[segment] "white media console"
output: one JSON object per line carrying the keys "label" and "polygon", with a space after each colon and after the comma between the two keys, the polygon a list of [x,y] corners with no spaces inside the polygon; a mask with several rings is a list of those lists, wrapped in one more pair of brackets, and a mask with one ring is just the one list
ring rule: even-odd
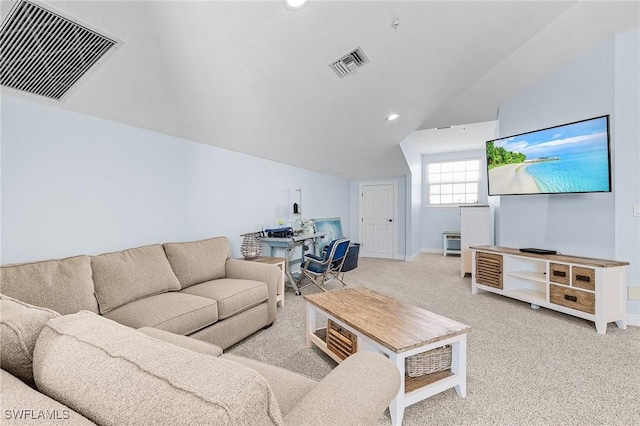
{"label": "white media console", "polygon": [[615,322],[619,328],[626,329],[626,277],[628,262],[622,262],[556,254],[538,254],[522,252],[518,249],[492,246],[473,246],[472,251],[472,293],[476,294],[480,289],[530,303],[532,308],[544,307],[595,322],[597,332],[605,335],[608,322]]}

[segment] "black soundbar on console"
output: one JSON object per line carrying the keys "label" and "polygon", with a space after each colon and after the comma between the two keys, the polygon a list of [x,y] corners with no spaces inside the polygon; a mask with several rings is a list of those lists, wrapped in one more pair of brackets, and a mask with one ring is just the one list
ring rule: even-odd
{"label": "black soundbar on console", "polygon": [[554,255],[558,252],[554,250],[543,249],[537,248],[520,248],[519,250],[522,252],[538,254]]}

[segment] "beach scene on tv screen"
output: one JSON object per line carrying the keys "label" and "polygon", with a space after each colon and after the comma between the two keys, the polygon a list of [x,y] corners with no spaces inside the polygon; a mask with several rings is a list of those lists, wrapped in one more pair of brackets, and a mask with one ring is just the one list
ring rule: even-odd
{"label": "beach scene on tv screen", "polygon": [[487,157],[490,195],[556,193],[579,192],[605,192],[610,191],[607,116],[487,142]]}

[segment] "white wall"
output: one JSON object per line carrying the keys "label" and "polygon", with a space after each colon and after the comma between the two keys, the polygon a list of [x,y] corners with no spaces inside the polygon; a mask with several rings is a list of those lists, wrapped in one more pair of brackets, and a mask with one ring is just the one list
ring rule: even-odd
{"label": "white wall", "polygon": [[[501,106],[499,120],[501,137],[606,114],[610,115],[613,173],[613,193],[558,195],[543,195],[500,197],[500,245],[518,247],[528,246],[554,249],[564,253],[625,261],[629,262],[628,286],[640,286],[638,267],[640,260],[640,219],[632,217],[633,204],[640,204],[640,128],[638,124],[640,87],[639,31],[634,31],[609,40],[570,63],[520,95]],[[628,301],[628,313],[640,323],[640,303]]]}
{"label": "white wall", "polygon": [[[442,233],[446,231],[460,231],[460,207],[431,207],[423,204],[422,209],[422,226],[421,241],[423,250],[429,252],[440,252],[443,247],[443,242]],[[422,182],[426,182],[426,176],[427,164],[431,162],[438,162],[455,161],[471,159],[480,159],[481,168],[480,193],[479,204],[487,204],[486,161],[486,152],[484,148],[485,140],[479,140],[477,145],[483,149],[464,151],[425,155],[422,157],[423,165]],[[423,200],[427,189],[422,184]],[[487,135],[486,140],[491,140],[495,135]]]}
{"label": "white wall", "polygon": [[[640,217],[633,217],[633,205],[640,205],[640,30],[616,35],[615,44],[615,126],[616,132],[615,203],[615,258],[631,262],[628,271],[628,286],[640,287]],[[632,315],[636,325],[640,325],[640,301],[629,301],[628,312]]]}
{"label": "white wall", "polygon": [[405,177],[406,187],[406,213],[405,211],[406,229],[405,258],[408,260],[413,259],[421,252],[422,206],[422,156],[417,145],[406,139],[400,144],[406,161],[411,172]]}
{"label": "white wall", "polygon": [[[556,250],[563,253],[594,257],[615,258],[615,212],[614,193],[597,193],[592,194],[509,196],[500,197],[500,245],[510,247],[537,247]],[[614,42],[610,40],[575,60],[557,72],[501,106],[499,116],[499,134],[503,137],[603,115],[610,114],[614,124]],[[611,142],[615,149],[616,140],[614,128]]]}
{"label": "white wall", "polygon": [[262,225],[276,226],[279,219],[287,220],[291,210],[291,191],[302,187],[302,212],[305,217],[342,217],[344,235],[350,235],[350,182],[342,178],[314,172],[190,141],[120,124],[9,96],[2,96],[1,125],[1,264],[84,254],[94,254],[167,241],[185,241],[222,235],[229,236],[234,256],[239,256],[240,234],[259,230]]}

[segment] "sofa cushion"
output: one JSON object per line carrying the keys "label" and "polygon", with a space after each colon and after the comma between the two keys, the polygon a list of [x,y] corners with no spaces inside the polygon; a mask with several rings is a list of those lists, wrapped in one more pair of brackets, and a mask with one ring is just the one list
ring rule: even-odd
{"label": "sofa cushion", "polygon": [[183,335],[187,335],[206,327],[218,321],[218,310],[216,301],[207,298],[176,292],[170,292],[149,297],[129,303],[105,314],[106,317],[120,323],[134,328],[153,327],[170,332]]}
{"label": "sofa cushion", "polygon": [[138,331],[152,337],[177,346],[181,347],[200,353],[206,354],[212,356],[220,356],[223,352],[222,348],[214,344],[186,336],[173,333],[152,327],[143,327],[138,329]]}
{"label": "sofa cushion", "polygon": [[214,343],[224,349],[228,348],[245,338],[268,326],[273,323],[268,321],[268,308],[267,303],[263,303],[245,311],[189,335],[189,337],[196,339]]}
{"label": "sofa cushion", "polygon": [[38,336],[49,319],[59,316],[59,314],[49,309],[37,307],[16,300],[0,294],[0,363],[2,368],[27,383],[33,384],[32,360],[34,347]]}
{"label": "sofa cushion", "polygon": [[227,353],[222,355],[222,358],[230,360],[246,366],[258,372],[269,384],[277,400],[282,416],[286,416],[302,399],[307,394],[318,385],[318,381],[312,378],[303,375],[296,372],[248,358]]}
{"label": "sofa cushion", "polygon": [[198,353],[163,342],[89,312],[80,313],[57,318],[49,321],[39,337],[34,354],[34,377],[39,390],[99,424],[246,424],[263,425],[282,424],[282,418],[275,398],[266,381],[255,371],[228,360]]}
{"label": "sofa cushion", "polygon": [[180,285],[171,268],[161,245],[156,244],[112,253],[108,253],[92,257],[91,264],[95,286],[96,296],[101,314],[105,314],[129,302],[173,290],[180,290]]}
{"label": "sofa cushion", "polygon": [[98,313],[98,307],[94,293],[94,286],[89,256],[77,256],[64,259],[43,261],[3,266],[0,269],[0,280],[3,294],[33,305],[49,308],[63,315],[77,312],[81,310],[88,310]]}
{"label": "sofa cushion", "polygon": [[222,320],[264,302],[268,299],[268,287],[266,283],[258,281],[238,279],[231,279],[223,278],[195,285],[182,290],[181,293],[191,294],[216,300],[218,308],[218,318]]}
{"label": "sofa cushion", "polygon": [[58,424],[66,426],[75,426],[94,425],[94,423],[62,404],[39,392],[4,370],[0,370],[0,407],[2,407],[2,425],[35,425]]}
{"label": "sofa cushion", "polygon": [[231,255],[227,237],[217,237],[209,239],[192,242],[178,243],[166,243],[163,245],[168,259],[174,272],[181,284],[182,288],[184,288],[207,281],[225,277],[225,262]]}

